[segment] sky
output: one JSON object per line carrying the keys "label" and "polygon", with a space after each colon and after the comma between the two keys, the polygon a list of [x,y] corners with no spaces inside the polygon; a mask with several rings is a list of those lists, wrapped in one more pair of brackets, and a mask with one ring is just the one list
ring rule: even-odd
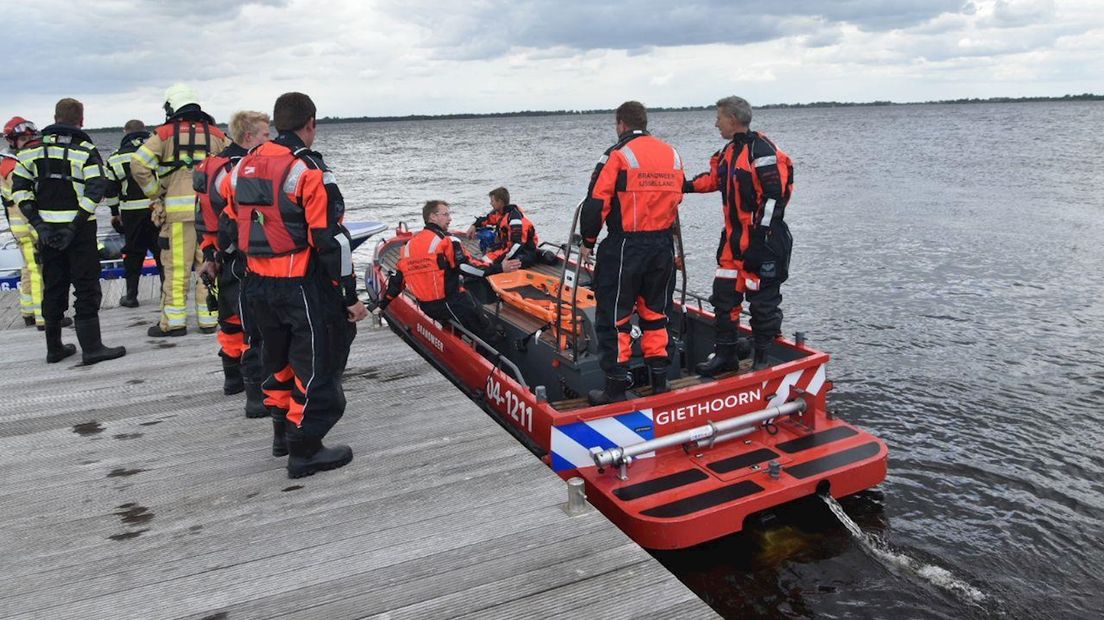
{"label": "sky", "polygon": [[0,116],[22,115],[45,127],[59,98],[74,97],[85,103],[85,127],[121,126],[129,118],[160,121],[165,88],[180,81],[198,91],[203,107],[221,121],[241,108],[269,111],[279,93],[296,90],[312,95],[321,116],[372,116],[612,108],[631,98],[652,106],[702,106],[736,93],[754,104],[887,100],[901,102],[993,96],[1057,96],[1090,92],[1104,95],[1104,9],[1099,0],[744,0],[612,1],[472,0],[453,2],[410,0],[189,0],[8,1],[0,9],[0,57],[7,59],[8,81],[0,90]]}

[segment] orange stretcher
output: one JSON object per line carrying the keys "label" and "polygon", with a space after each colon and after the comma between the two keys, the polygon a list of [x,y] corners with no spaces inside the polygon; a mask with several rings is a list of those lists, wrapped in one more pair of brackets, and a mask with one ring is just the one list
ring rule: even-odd
{"label": "orange stretcher", "polygon": [[[560,318],[559,325],[563,332],[582,334],[582,321],[576,321],[571,309],[573,289],[569,286],[560,287],[558,278],[530,270],[522,269],[513,272],[496,274],[487,277],[488,282],[503,302],[549,325],[555,325],[557,310],[557,294],[561,295],[562,302],[559,306]],[[580,287],[575,298],[576,307],[581,310],[595,306],[594,292],[589,287]]]}

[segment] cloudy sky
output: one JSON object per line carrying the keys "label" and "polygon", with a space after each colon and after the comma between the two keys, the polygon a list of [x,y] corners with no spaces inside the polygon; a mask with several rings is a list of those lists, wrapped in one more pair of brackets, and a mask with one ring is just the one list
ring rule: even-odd
{"label": "cloudy sky", "polygon": [[1104,11],[1099,0],[648,0],[472,0],[457,2],[410,0],[189,0],[10,1],[2,3],[0,50],[9,70],[0,94],[0,117],[21,114],[45,126],[59,97],[74,96],[86,103],[86,127],[118,126],[131,117],[158,121],[165,87],[180,80],[197,88],[205,108],[221,120],[237,109],[269,110],[277,94],[297,89],[313,96],[322,116],[394,115],[556,109],[612,108],[630,97],[652,106],[707,105],[726,94],[741,94],[754,104],[876,100],[913,101],[967,97],[1058,95],[1087,92],[1104,93]]}

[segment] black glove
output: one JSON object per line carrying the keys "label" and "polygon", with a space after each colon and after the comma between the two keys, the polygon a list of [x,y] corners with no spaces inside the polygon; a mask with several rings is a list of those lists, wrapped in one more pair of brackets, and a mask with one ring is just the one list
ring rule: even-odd
{"label": "black glove", "polygon": [[118,215],[113,215],[110,220],[112,228],[118,233],[123,234],[124,232],[124,228],[121,220]]}
{"label": "black glove", "polygon": [[70,226],[53,231],[52,235],[46,239],[46,244],[51,247],[59,251],[63,251],[67,249],[74,239],[76,232],[74,228]]}
{"label": "black glove", "polygon": [[32,225],[38,236],[40,243],[45,244],[47,239],[53,236],[54,228],[40,220],[39,223]]}

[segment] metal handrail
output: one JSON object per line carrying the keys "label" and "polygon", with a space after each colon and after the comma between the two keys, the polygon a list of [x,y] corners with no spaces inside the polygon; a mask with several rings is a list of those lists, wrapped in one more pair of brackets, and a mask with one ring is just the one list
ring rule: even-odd
{"label": "metal handrail", "polygon": [[470,338],[475,343],[481,345],[487,350],[493,352],[496,356],[496,363],[503,364],[507,366],[513,371],[515,379],[524,388],[528,391],[529,387],[522,374],[519,367],[497,349],[486,342],[460,324],[450,322],[451,326]]}
{"label": "metal handrail", "polygon": [[631,463],[635,457],[664,448],[695,442],[702,446],[701,442],[712,439],[712,443],[737,437],[736,431],[753,428],[763,422],[776,418],[803,412],[807,409],[806,401],[800,398],[787,403],[718,422],[708,422],[704,425],[662,437],[621,447],[616,447],[604,450],[596,447],[590,449],[592,459],[597,467],[619,466],[624,467]]}
{"label": "metal handrail", "polygon": [[[575,210],[568,238],[564,246],[564,262],[557,291],[557,298],[555,324],[555,336],[557,352],[563,353],[561,346],[563,329],[562,324],[563,287],[566,280],[570,257],[574,239],[584,201],[580,200]],[[573,279],[571,305],[572,322],[573,327],[577,311],[577,293],[579,286],[579,278],[583,260],[577,260]],[[578,330],[572,328],[572,362],[578,362]]]}

